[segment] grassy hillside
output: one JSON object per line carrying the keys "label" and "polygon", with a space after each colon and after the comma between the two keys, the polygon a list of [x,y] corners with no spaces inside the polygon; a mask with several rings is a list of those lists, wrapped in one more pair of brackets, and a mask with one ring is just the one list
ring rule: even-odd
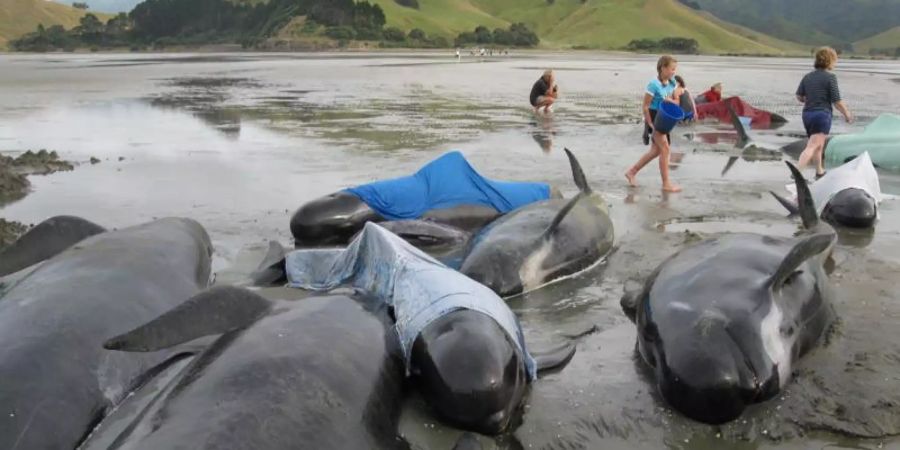
{"label": "grassy hillside", "polygon": [[555,0],[552,5],[545,0],[419,0],[419,10],[399,6],[394,0],[374,0],[384,9],[389,26],[396,26],[402,29],[421,28],[429,34],[440,34],[452,39],[461,31],[471,31],[476,25],[484,25],[490,28],[505,27],[514,22],[524,22],[539,34],[543,47],[562,48],[577,46],[606,49],[622,48],[634,39],[672,37],[696,38],[702,51],[708,53],[780,53],[800,51],[802,47],[726,23],[707,14],[693,10],[673,0]]}
{"label": "grassy hillside", "polygon": [[[43,0],[0,0],[0,49],[5,48],[8,41],[29,32],[34,31],[38,24],[42,24],[46,27],[59,24],[68,29],[78,24],[81,17],[88,12],[55,2]],[[97,14],[103,21],[109,16]]]}
{"label": "grassy hillside", "polygon": [[886,31],[862,40],[853,43],[854,52],[864,53],[868,52],[871,48],[882,49],[900,47],[900,25]]}
{"label": "grassy hillside", "polygon": [[700,0],[693,0],[702,8],[730,22],[737,23],[774,36],[811,45],[836,45],[853,42],[900,25],[900,0]]}

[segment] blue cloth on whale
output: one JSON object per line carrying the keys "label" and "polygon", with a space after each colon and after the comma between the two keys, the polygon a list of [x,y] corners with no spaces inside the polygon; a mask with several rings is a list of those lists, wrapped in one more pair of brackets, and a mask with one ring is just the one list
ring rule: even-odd
{"label": "blue cloth on whale", "polygon": [[290,287],[326,291],[347,284],[371,293],[393,307],[396,320],[395,329],[399,336],[408,375],[412,347],[419,333],[433,321],[452,311],[466,309],[477,311],[494,319],[508,334],[523,353],[526,372],[531,380],[536,379],[536,363],[527,350],[521,328],[515,315],[498,295],[489,288],[442,264],[384,228],[372,222],[368,222],[359,236],[345,249],[312,249],[296,250],[286,255],[285,266]]}
{"label": "blue cloth on whale", "polygon": [[461,205],[480,205],[492,207],[502,214],[527,204],[548,199],[550,195],[550,187],[547,183],[498,181],[485,178],[479,175],[459,151],[451,151],[428,163],[413,175],[370,183],[346,189],[346,191],[355,195],[386,219],[392,220],[420,218],[427,210],[449,208]]}

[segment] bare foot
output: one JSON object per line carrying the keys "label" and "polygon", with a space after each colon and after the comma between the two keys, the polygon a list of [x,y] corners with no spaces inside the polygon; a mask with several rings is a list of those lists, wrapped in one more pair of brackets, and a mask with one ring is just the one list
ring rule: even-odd
{"label": "bare foot", "polygon": [[630,186],[634,187],[638,187],[635,181],[635,176],[637,175],[630,170],[624,174]]}
{"label": "bare foot", "polygon": [[676,185],[668,184],[670,185],[664,185],[662,189],[665,192],[677,193],[682,191],[682,188]]}

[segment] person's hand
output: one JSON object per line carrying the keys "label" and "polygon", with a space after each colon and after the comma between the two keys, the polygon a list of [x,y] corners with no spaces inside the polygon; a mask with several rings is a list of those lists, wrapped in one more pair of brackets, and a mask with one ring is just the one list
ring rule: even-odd
{"label": "person's hand", "polygon": [[848,112],[845,116],[845,119],[848,124],[852,124],[854,121],[854,119],[851,113]]}

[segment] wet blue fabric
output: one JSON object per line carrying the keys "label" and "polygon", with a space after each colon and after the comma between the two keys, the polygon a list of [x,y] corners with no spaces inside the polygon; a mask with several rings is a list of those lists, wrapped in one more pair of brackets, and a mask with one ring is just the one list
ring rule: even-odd
{"label": "wet blue fabric", "polygon": [[412,347],[419,333],[433,321],[450,312],[461,309],[473,310],[493,318],[518,345],[524,356],[526,372],[532,380],[536,378],[536,363],[527,350],[518,319],[501,298],[489,288],[442,264],[377,224],[368,222],[361,233],[346,249],[312,249],[296,250],[288,254],[285,263],[290,287],[326,291],[344,285],[350,285],[374,295],[393,307],[396,320],[395,329],[399,336],[408,375]]}
{"label": "wet blue fabric", "polygon": [[414,219],[421,217],[428,210],[449,208],[462,205],[479,205],[492,207],[500,213],[506,213],[519,207],[535,202],[548,199],[550,195],[550,187],[547,183],[498,181],[488,179],[478,174],[459,151],[451,151],[428,163],[413,175],[370,183],[345,189],[358,197],[379,214],[389,220]]}

